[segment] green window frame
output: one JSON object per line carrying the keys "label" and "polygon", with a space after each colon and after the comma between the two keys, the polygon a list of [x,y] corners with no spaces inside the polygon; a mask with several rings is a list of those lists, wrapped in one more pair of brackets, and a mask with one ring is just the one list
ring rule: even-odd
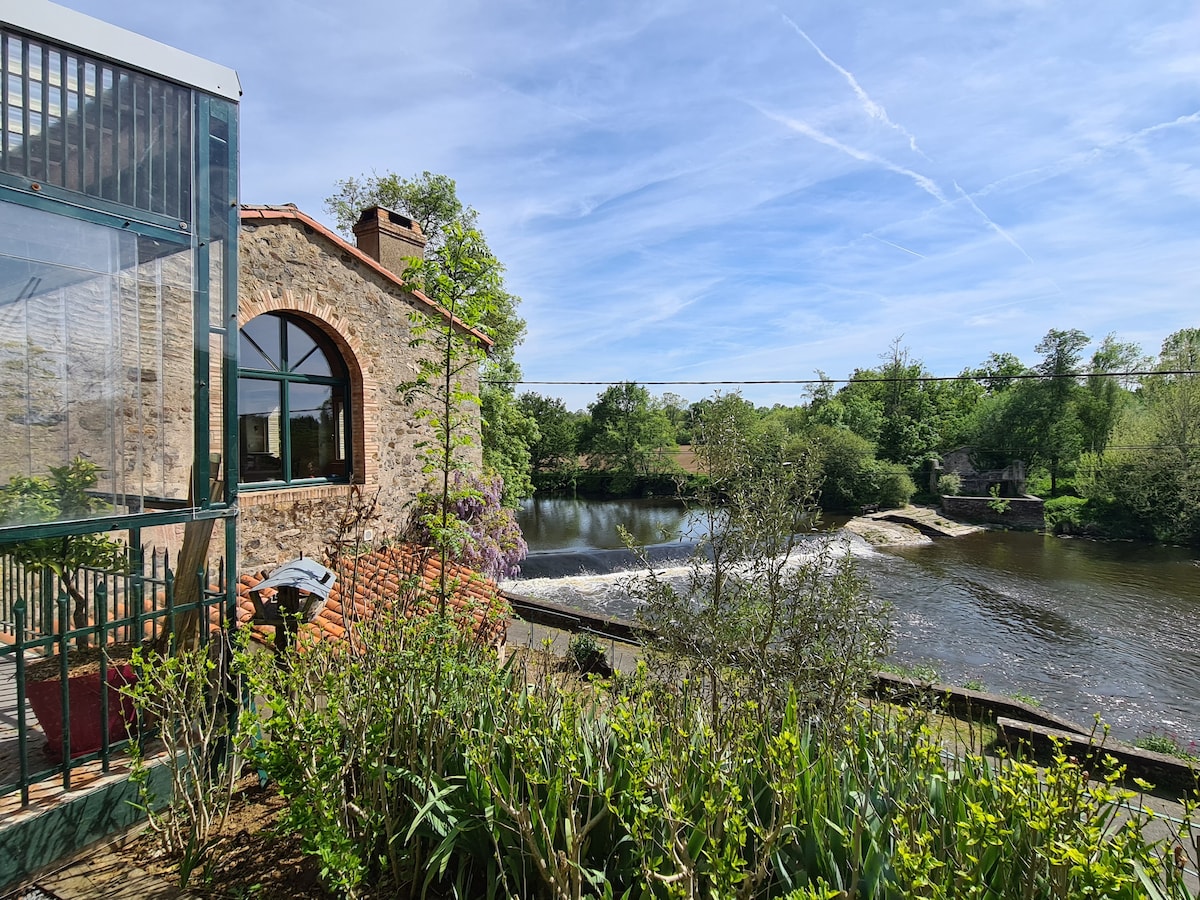
{"label": "green window frame", "polygon": [[352,479],[351,456],[352,417],[350,380],[346,363],[331,339],[317,325],[302,316],[283,311],[264,313],[247,322],[239,331],[238,405],[239,415],[239,482],[242,489],[263,489],[327,483],[347,483]]}

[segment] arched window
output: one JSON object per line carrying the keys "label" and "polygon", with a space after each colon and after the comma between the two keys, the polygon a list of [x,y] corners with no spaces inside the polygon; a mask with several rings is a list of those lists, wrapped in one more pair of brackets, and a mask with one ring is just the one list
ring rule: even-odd
{"label": "arched window", "polygon": [[240,329],[238,395],[240,431],[240,482],[246,485],[291,484],[350,480],[349,380],[346,365],[332,342],[319,328],[299,316],[272,311],[253,318]]}

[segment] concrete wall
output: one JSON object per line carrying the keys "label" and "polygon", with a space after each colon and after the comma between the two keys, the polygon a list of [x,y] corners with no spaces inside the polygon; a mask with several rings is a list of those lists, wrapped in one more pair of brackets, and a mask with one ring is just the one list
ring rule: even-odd
{"label": "concrete wall", "polygon": [[[379,496],[379,521],[373,526],[377,537],[394,532],[405,520],[409,504],[426,481],[418,443],[432,436],[399,394],[396,386],[413,378],[421,350],[412,348],[410,318],[418,308],[414,299],[360,260],[298,220],[243,222],[239,246],[239,325],[267,311],[289,311],[314,323],[331,338],[349,367],[352,390],[353,481],[365,497]],[[296,557],[301,551],[315,555],[332,535],[352,493],[349,484],[283,489],[247,489],[240,492],[240,570],[250,571]],[[472,410],[474,443],[460,452],[471,463],[479,467],[478,410]],[[473,370],[463,384],[469,392],[478,392],[477,375]]]}
{"label": "concrete wall", "polygon": [[942,511],[949,517],[970,522],[1001,525],[1014,528],[1039,530],[1045,527],[1044,510],[1044,501],[1038,497],[1027,496],[1020,498],[1005,499],[1009,506],[1006,512],[1000,513],[991,508],[990,504],[995,501],[990,497],[947,496],[942,498]]}

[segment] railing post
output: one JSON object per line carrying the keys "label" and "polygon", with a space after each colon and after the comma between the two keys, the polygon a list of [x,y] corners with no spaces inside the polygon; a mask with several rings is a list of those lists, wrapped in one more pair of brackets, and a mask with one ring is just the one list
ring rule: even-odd
{"label": "railing post", "polygon": [[60,589],[58,599],[59,626],[57,635],[59,657],[62,723],[63,789],[69,791],[71,784],[71,740],[68,655],[70,623],[69,599],[65,589]]}
{"label": "railing post", "polygon": [[164,558],[164,584],[166,607],[166,616],[167,639],[164,643],[167,649],[166,654],[173,653],[175,640],[175,576]]}
{"label": "railing post", "polygon": [[96,575],[95,590],[95,604],[98,615],[96,621],[98,631],[97,640],[99,644],[100,664],[100,685],[101,755],[102,771],[107,775],[109,771],[109,731],[110,723],[108,671],[108,661],[107,600],[108,596],[107,573]]}
{"label": "railing post", "polygon": [[16,692],[18,735],[18,750],[22,807],[28,807],[30,802],[29,791],[29,767],[27,730],[25,653],[26,606],[23,596],[17,600],[14,610],[16,634],[15,648],[16,652]]}
{"label": "railing post", "polygon": [[129,533],[128,554],[128,570],[126,594],[129,607],[128,616],[132,621],[125,639],[133,644],[145,640],[143,632],[144,576],[144,549],[141,544],[141,529],[131,529]]}

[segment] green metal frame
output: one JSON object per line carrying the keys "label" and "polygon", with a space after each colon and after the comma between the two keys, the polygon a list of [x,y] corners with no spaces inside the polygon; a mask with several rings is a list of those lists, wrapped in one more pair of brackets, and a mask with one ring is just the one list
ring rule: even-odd
{"label": "green metal frame", "polygon": [[[162,628],[173,629],[176,614],[186,610],[173,606],[173,585],[175,577],[197,577],[197,573],[168,573],[161,589],[167,605],[144,614],[140,610],[144,584],[157,583],[142,570],[141,535],[142,528],[200,520],[223,520],[226,552],[216,591],[209,588],[209,576],[203,576],[200,606],[221,608],[226,622],[236,621],[238,452],[237,369],[238,116],[238,107],[234,101],[191,88],[192,148],[191,221],[182,221],[0,171],[0,204],[15,204],[58,215],[131,232],[190,249],[192,258],[193,404],[191,502],[141,496],[141,510],[78,520],[0,527],[0,554],[7,545],[35,539],[125,531],[130,548],[132,569],[126,580],[127,601],[135,601],[134,626],[146,619],[161,622]],[[57,597],[58,625],[54,635],[26,635],[25,599],[16,603],[17,639],[2,652],[15,660],[22,767],[17,784],[8,784],[9,792],[19,790],[23,806],[30,803],[30,784],[60,775],[69,788],[72,769],[96,755],[75,759],[35,773],[28,764],[24,707],[26,650],[45,651],[57,646],[65,668],[69,642],[78,635],[91,634],[101,638],[122,623],[108,620],[101,600],[95,606],[96,624],[76,630],[66,615],[66,598]],[[223,494],[215,500],[211,491],[214,441],[225,463],[221,472]],[[214,386],[209,383],[214,363],[221,373],[219,425],[214,420]],[[111,825],[101,825],[53,850],[55,856],[79,840],[100,838]],[[214,283],[212,243],[220,241],[224,249],[218,283]],[[14,871],[0,864],[0,887],[32,863],[25,861]],[[99,756],[107,769],[109,745],[106,738]],[[0,849],[12,835],[0,829]],[[63,711],[68,708],[64,678]]]}
{"label": "green metal frame", "polygon": [[[317,345],[328,358],[331,354],[341,366],[344,374],[340,376],[314,376],[291,372],[244,368],[238,368],[238,379],[246,378],[255,380],[275,382],[285,386],[289,384],[312,384],[340,389],[342,404],[342,450],[346,463],[346,475],[335,477],[301,478],[291,477],[290,438],[290,393],[285,389],[281,391],[281,458],[287,479],[241,483],[241,489],[246,491],[326,484],[344,484],[352,482],[353,472],[352,397],[351,384],[345,361],[329,340],[322,336]],[[287,330],[284,326],[281,330],[281,361],[287,358],[286,338]],[[284,322],[302,320],[285,312],[264,314],[277,316]]]}

